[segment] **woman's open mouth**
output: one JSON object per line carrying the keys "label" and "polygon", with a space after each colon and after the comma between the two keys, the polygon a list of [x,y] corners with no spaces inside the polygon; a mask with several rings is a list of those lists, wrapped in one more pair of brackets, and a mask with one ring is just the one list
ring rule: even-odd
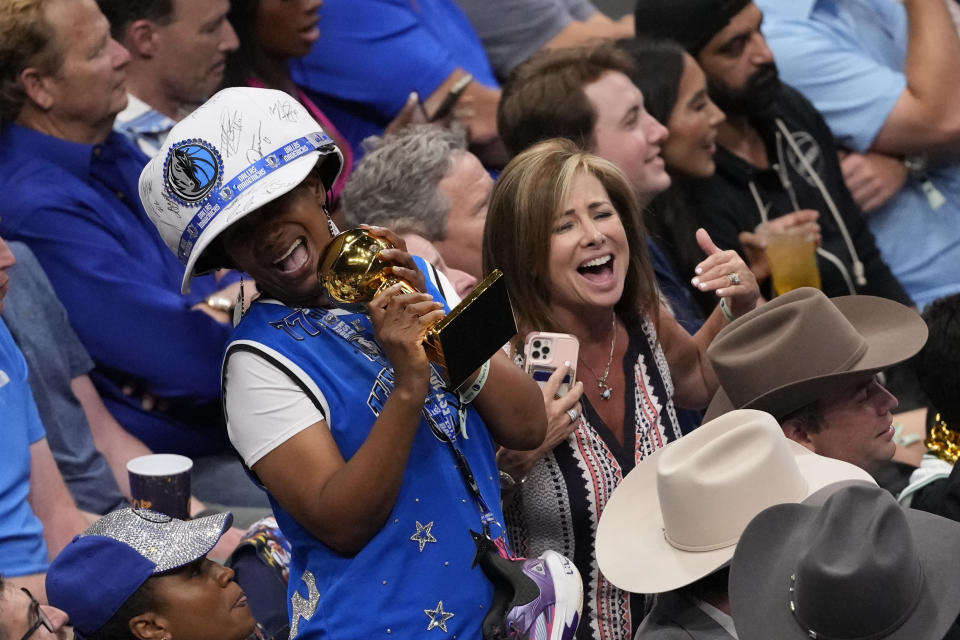
{"label": "woman's open mouth", "polygon": [[587,280],[594,283],[599,284],[607,282],[613,275],[614,257],[610,254],[591,259],[580,264],[577,268],[578,273]]}
{"label": "woman's open mouth", "polygon": [[272,262],[282,273],[287,274],[295,272],[303,267],[309,259],[309,255],[303,237],[298,237],[279,258]]}

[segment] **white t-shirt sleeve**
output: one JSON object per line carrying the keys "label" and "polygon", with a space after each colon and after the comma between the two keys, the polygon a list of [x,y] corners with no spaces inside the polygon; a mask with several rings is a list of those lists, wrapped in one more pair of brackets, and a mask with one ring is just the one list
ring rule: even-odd
{"label": "white t-shirt sleeve", "polygon": [[[263,354],[243,349],[233,350],[227,359],[224,390],[224,401],[229,439],[247,466],[251,467],[268,453],[296,434],[316,423],[328,420],[330,413],[326,400],[319,389],[300,367],[280,354],[261,345],[255,345],[255,349]],[[299,383],[290,376],[296,376]]]}

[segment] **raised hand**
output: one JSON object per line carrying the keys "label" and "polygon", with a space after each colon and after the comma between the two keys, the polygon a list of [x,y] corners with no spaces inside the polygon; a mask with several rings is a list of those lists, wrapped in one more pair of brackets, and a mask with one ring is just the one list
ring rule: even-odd
{"label": "raised hand", "polygon": [[518,451],[502,448],[497,452],[498,467],[515,478],[524,478],[537,461],[560,443],[568,438],[577,428],[581,421],[582,407],[580,400],[583,394],[583,383],[579,381],[572,385],[567,393],[558,397],[559,386],[571,369],[565,365],[556,369],[541,389],[547,415],[547,430],[543,441],[539,447],[530,451]]}
{"label": "raised hand", "polygon": [[705,229],[699,228],[696,233],[697,242],[707,257],[695,267],[695,276],[690,283],[701,291],[715,291],[718,296],[727,299],[727,303],[732,314],[737,317],[753,309],[756,305],[759,298],[759,289],[754,274],[738,254],[732,250],[722,250],[715,245]]}

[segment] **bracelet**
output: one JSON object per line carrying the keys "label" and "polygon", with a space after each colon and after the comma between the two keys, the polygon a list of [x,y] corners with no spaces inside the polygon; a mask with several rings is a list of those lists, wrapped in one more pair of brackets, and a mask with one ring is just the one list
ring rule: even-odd
{"label": "bracelet", "polygon": [[460,393],[460,397],[461,405],[465,405],[471,403],[481,391],[484,386],[489,374],[490,368],[490,362],[488,359],[481,367],[479,373],[474,381],[465,391]]}
{"label": "bracelet", "polygon": [[502,492],[507,492],[516,489],[525,482],[525,476],[518,479],[508,472],[501,469],[499,472],[499,477],[501,489]]}
{"label": "bracelet", "polygon": [[719,307],[723,315],[728,322],[733,322],[736,318],[730,309],[726,298],[721,298],[719,303]]}
{"label": "bracelet", "polygon": [[214,294],[205,299],[205,304],[215,310],[226,312],[228,313],[232,311],[236,305],[236,302],[231,300],[227,297],[220,294]]}

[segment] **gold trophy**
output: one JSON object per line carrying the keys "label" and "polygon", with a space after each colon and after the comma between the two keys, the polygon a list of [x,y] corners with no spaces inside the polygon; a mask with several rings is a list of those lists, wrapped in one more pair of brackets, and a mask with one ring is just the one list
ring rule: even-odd
{"label": "gold trophy", "polygon": [[948,426],[946,422],[942,420],[940,414],[936,414],[933,426],[924,442],[927,447],[929,452],[936,454],[939,458],[951,464],[955,464],[960,456],[960,433]]}
{"label": "gold trophy", "polygon": [[[505,283],[499,270],[494,270],[459,304],[426,332],[424,346],[429,359],[438,366],[447,388],[453,390],[459,388],[470,375],[516,334],[517,329]],[[333,238],[318,269],[318,277],[335,305],[352,312],[365,312],[370,301],[380,292],[399,282],[406,292],[417,291],[412,285],[390,273],[390,264],[380,259],[380,251],[394,247],[387,239],[371,235],[363,229],[352,229],[340,233]]]}

